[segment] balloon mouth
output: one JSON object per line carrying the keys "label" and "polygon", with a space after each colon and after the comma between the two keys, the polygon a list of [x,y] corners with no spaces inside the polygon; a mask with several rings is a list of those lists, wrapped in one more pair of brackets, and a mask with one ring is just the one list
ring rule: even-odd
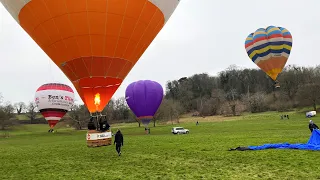
{"label": "balloon mouth", "polygon": [[145,127],[147,127],[149,123],[150,123],[153,118],[153,116],[145,116],[141,117],[138,117],[138,118],[142,123]]}
{"label": "balloon mouth", "polygon": [[53,129],[59,121],[60,120],[48,120],[48,123],[51,129]]}

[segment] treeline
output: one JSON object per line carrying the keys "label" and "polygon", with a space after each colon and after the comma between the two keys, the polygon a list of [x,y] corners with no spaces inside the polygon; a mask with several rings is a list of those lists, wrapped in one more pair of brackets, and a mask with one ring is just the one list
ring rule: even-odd
{"label": "treeline", "polygon": [[[241,68],[234,65],[221,72],[216,76],[211,76],[205,73],[193,75],[189,77],[182,77],[179,79],[167,82],[166,87],[165,97],[154,119],[154,126],[156,121],[165,123],[168,122],[178,121],[180,116],[183,114],[189,113],[194,116],[206,116],[219,115],[232,116],[241,115],[242,112],[250,112],[254,113],[273,110],[274,111],[286,111],[299,107],[312,106],[315,111],[320,100],[320,66],[312,67],[303,67],[288,65],[279,76],[280,88],[275,88],[274,83],[264,72],[258,69],[251,69]],[[27,106],[24,102],[13,104],[1,102],[0,107],[0,129],[4,129],[11,124],[16,114],[24,114],[28,119],[32,123],[40,122],[42,117],[37,115],[34,103],[30,102]],[[102,113],[106,115],[109,123],[122,122],[138,122],[128,107],[124,97],[119,99],[111,100],[105,108]],[[85,128],[90,117],[90,114],[84,105],[75,105],[62,120],[70,125],[79,129]]]}
{"label": "treeline", "polygon": [[252,69],[240,68],[235,66],[231,66],[224,71],[220,72],[218,76],[210,76],[207,74],[196,74],[190,77],[184,77],[167,83],[166,92],[166,99],[176,103],[183,111],[183,113],[194,112],[202,116],[217,115],[238,115],[245,111],[248,111],[253,113],[267,111],[271,110],[284,111],[299,107],[312,106],[316,111],[320,98],[320,66],[314,67],[303,67],[288,65],[279,76],[280,88],[275,88],[274,83],[263,71],[256,69]]}

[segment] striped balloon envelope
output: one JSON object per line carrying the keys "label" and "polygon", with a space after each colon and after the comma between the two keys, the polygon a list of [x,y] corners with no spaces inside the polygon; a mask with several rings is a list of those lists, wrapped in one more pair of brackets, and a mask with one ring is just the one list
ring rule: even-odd
{"label": "striped balloon envelope", "polygon": [[74,103],[74,93],[72,89],[72,88],[67,85],[62,84],[58,83],[49,83],[43,85],[38,88],[35,94],[35,100],[36,106],[40,112],[44,117],[47,121],[51,129],[57,124],[60,120],[70,109]]}
{"label": "striped balloon envelope", "polygon": [[266,29],[262,28],[257,29],[255,32],[250,34],[246,39],[245,44],[245,48],[250,59],[261,69],[269,76],[275,81],[277,77],[282,71],[289,57],[291,51],[292,45],[292,37],[290,32],[286,29],[282,27],[269,26]]}
{"label": "striped balloon envelope", "polygon": [[74,85],[81,98],[91,113],[96,112],[101,112],[130,71],[156,36],[164,26],[178,5],[180,0],[0,0],[10,14],[64,73]]}

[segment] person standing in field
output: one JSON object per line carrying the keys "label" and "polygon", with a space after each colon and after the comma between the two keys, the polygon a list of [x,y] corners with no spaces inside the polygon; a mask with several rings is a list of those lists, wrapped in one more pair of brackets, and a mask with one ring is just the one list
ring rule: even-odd
{"label": "person standing in field", "polygon": [[309,128],[312,133],[314,129],[319,129],[319,128],[311,119],[309,122]]}
{"label": "person standing in field", "polygon": [[115,137],[114,144],[116,144],[116,150],[119,156],[121,155],[121,146],[123,146],[123,136],[120,130],[121,129],[118,129],[116,134]]}

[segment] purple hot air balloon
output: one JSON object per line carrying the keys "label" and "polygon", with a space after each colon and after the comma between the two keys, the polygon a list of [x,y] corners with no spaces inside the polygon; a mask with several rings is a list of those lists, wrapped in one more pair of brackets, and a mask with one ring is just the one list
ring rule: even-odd
{"label": "purple hot air balloon", "polygon": [[162,101],[163,97],[163,90],[162,86],[158,83],[154,81],[148,80],[142,80],[131,83],[126,89],[125,95],[127,103],[130,108],[137,117],[144,125],[145,127],[149,124],[159,107]]}

